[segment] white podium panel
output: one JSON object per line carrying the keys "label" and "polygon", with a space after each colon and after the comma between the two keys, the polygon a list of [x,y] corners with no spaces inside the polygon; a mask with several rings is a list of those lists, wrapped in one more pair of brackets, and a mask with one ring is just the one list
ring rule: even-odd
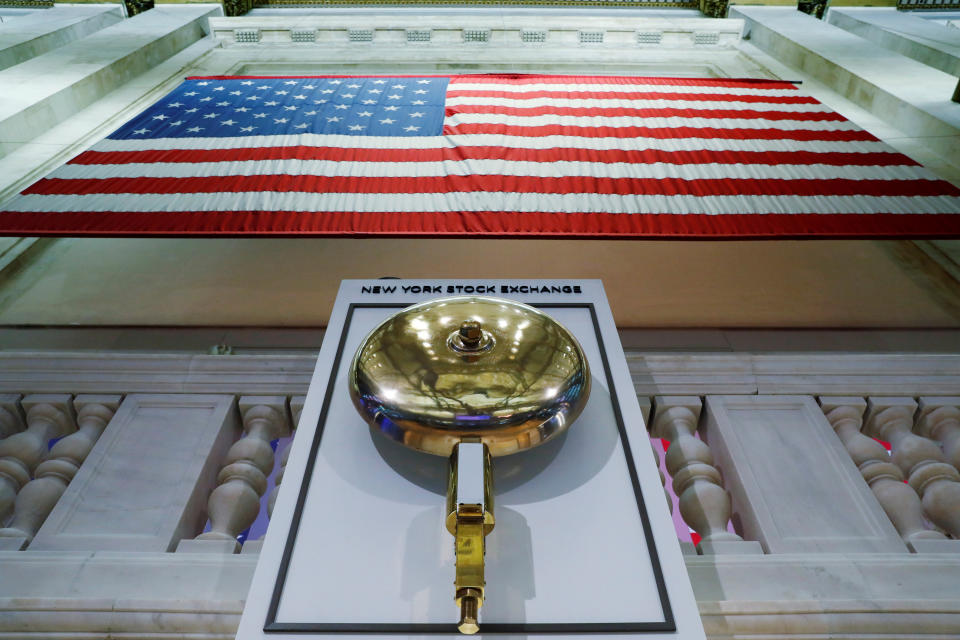
{"label": "white podium panel", "polygon": [[478,293],[509,298],[534,305],[567,327],[578,338],[590,365],[593,387],[585,410],[564,435],[530,451],[494,460],[496,527],[487,538],[486,596],[480,617],[480,635],[579,637],[610,633],[645,638],[704,638],[702,628],[616,330],[599,281],[344,281],[337,298],[238,633],[239,640],[347,636],[459,637],[453,585],[454,568],[453,537],[444,529],[447,459],[412,451],[373,432],[352,406],[347,386],[351,359],[364,338],[385,318],[411,304],[438,297]]}

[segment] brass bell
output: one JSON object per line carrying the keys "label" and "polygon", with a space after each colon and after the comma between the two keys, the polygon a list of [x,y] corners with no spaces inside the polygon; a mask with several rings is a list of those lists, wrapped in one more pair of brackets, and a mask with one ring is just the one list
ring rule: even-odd
{"label": "brass bell", "polygon": [[564,432],[584,408],[590,391],[590,371],[580,345],[567,329],[539,310],[514,301],[484,297],[440,298],[414,305],[386,319],[361,344],[351,364],[349,385],[354,404],[373,430],[413,449],[450,458],[446,526],[454,536],[456,559],[455,599],[460,611],[459,631],[470,634],[479,631],[478,615],[484,599],[484,568],[485,536],[494,529],[492,458],[531,449]]}

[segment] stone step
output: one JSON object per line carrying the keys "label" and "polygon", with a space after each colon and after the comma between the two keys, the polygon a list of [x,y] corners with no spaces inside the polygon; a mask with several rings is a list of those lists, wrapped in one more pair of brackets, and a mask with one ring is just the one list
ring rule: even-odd
{"label": "stone step", "polygon": [[66,118],[204,37],[208,32],[207,18],[223,14],[220,5],[198,5],[178,6],[164,5],[96,32],[91,35],[0,72],[0,84],[4,89],[4,98],[0,103],[0,158]]}
{"label": "stone step", "polygon": [[808,74],[842,96],[913,137],[922,138],[929,149],[956,167],[960,167],[960,104],[950,101],[958,80],[953,76],[861,38],[835,26],[790,8],[735,5],[730,7],[730,16],[744,19],[746,36],[752,44],[785,64]]}
{"label": "stone step", "polygon": [[960,75],[960,30],[891,8],[834,8],[829,9],[826,19],[829,23],[881,46],[955,76]]}
{"label": "stone step", "polygon": [[85,37],[123,20],[122,6],[116,5],[59,5],[52,8],[38,11],[0,23],[0,70],[16,65]]}

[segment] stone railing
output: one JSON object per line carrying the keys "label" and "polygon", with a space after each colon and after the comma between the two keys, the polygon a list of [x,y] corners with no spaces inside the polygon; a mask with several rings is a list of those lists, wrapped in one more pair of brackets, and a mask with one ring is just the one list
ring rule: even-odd
{"label": "stone railing", "polygon": [[[949,355],[836,355],[629,354],[628,360],[652,439],[668,445],[661,469],[682,526],[697,534],[685,560],[710,637],[809,637],[821,628],[850,639],[888,634],[916,637],[960,638],[960,472],[960,357]],[[200,638],[229,638],[235,629],[260,545],[255,538],[240,545],[241,533],[269,513],[312,369],[313,356],[207,356],[110,354],[0,353],[0,515],[0,638],[96,635],[155,638],[159,627]]]}

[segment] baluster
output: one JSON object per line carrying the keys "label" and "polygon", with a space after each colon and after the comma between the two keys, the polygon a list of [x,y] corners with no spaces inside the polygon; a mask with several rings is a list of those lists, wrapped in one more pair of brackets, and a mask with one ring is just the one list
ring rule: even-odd
{"label": "baluster", "polygon": [[920,495],[926,518],[940,528],[955,537],[960,537],[960,472],[947,463],[939,446],[931,440],[912,433],[913,418],[917,405],[912,399],[900,398],[869,398],[865,432],[869,435],[890,442],[892,446],[892,461],[904,472],[911,487]]}
{"label": "baluster", "polygon": [[259,501],[266,491],[267,479],[274,465],[274,452],[270,445],[271,441],[289,434],[289,413],[284,396],[250,396],[240,398],[239,407],[243,418],[244,434],[228,451],[224,466],[217,477],[218,485],[211,494],[208,503],[208,512],[211,522],[211,530],[197,536],[196,540],[222,541],[229,552],[236,553],[240,547],[236,537],[254,522],[259,511]]}
{"label": "baluster", "polygon": [[17,394],[0,394],[0,441],[16,433],[23,431],[25,427],[23,415],[23,410],[20,404],[20,396]]}
{"label": "baluster", "polygon": [[918,419],[914,429],[918,435],[939,441],[942,447],[946,460],[960,471],[960,397],[945,397],[943,398],[920,398]]}
{"label": "baluster", "polygon": [[[651,439],[650,443],[655,463],[657,467],[663,489],[664,494],[670,513],[673,514],[673,503],[670,495],[666,487],[666,479],[661,467],[660,457],[651,435]],[[651,427],[650,416],[652,407],[650,398],[645,396],[637,396],[641,412],[644,422],[648,429]]]}
{"label": "baluster", "polygon": [[666,479],[664,474],[660,467],[660,460],[658,452],[653,442],[651,440],[651,448],[658,470],[666,502],[667,502],[668,508],[671,514],[673,513],[673,503],[668,490],[666,487]]}
{"label": "baluster", "polygon": [[738,552],[753,553],[759,551],[759,545],[744,542],[740,536],[727,530],[727,526],[731,513],[730,499],[722,485],[722,477],[717,468],[713,466],[713,456],[707,444],[695,437],[702,404],[699,397],[655,397],[655,411],[651,432],[656,437],[664,438],[670,442],[665,458],[667,469],[673,479],[673,489],[679,500],[679,509],[684,521],[702,537],[698,548],[701,553]]}
{"label": "baluster", "polygon": [[69,394],[37,394],[25,397],[21,403],[26,411],[26,430],[12,435],[0,442],[0,521],[4,521],[12,511],[17,493],[30,479],[37,466],[47,455],[47,445],[49,440],[67,435],[76,429]]}
{"label": "baluster", "polygon": [[[283,477],[289,458],[293,440],[286,444],[281,454],[280,459],[280,467],[275,477],[275,484],[268,499],[268,514],[271,518],[273,511]],[[305,396],[297,396],[290,399],[290,407],[293,419],[292,424],[294,431],[299,424],[305,400]]]}
{"label": "baluster", "polygon": [[917,493],[903,482],[904,476],[900,468],[893,463],[883,446],[860,431],[863,424],[863,414],[868,404],[861,398],[857,397],[820,398],[821,406],[828,420],[885,512],[903,539],[912,550],[917,551],[924,545],[915,543],[922,540],[946,540],[945,536],[938,532],[924,528],[922,506]]}
{"label": "baluster", "polygon": [[0,530],[0,538],[15,538],[21,540],[21,548],[31,541],[64,492],[113,416],[121,400],[120,396],[81,396],[74,399],[74,406],[77,411],[78,430],[58,441],[50,451],[48,457],[36,467],[34,478],[23,487],[16,498],[13,518],[8,527]]}

